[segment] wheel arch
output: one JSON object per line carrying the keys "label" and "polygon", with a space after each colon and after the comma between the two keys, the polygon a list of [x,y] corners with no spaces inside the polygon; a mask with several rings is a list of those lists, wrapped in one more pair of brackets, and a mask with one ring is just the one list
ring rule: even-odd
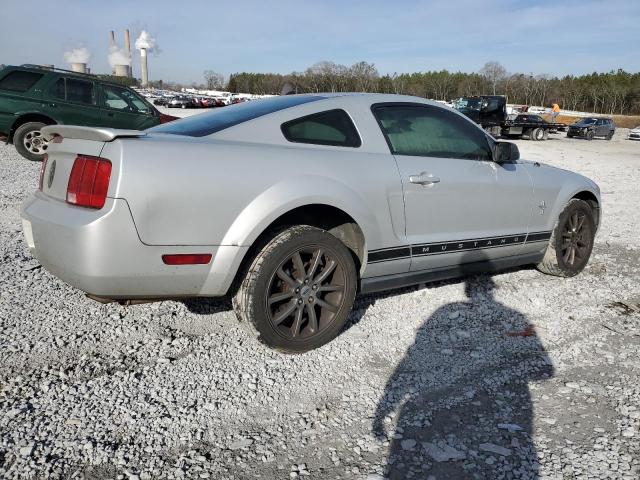
{"label": "wheel arch", "polygon": [[309,225],[326,230],[340,240],[352,254],[359,280],[367,261],[367,244],[366,235],[361,226],[355,218],[343,209],[328,203],[307,203],[289,209],[261,227],[259,232],[253,233],[251,237],[255,236],[249,248],[245,253],[237,270],[234,275],[227,293],[233,296],[243,279],[251,263],[257,254],[273,237],[278,231],[294,225]]}
{"label": "wheel arch", "polygon": [[22,125],[26,123],[33,122],[41,122],[47,125],[53,125],[58,123],[56,120],[49,116],[42,113],[35,112],[20,113],[13,123],[10,129],[8,137],[8,142],[11,143],[13,142],[13,137],[16,130]]}
{"label": "wheel arch", "polygon": [[600,207],[600,201],[597,195],[592,192],[588,190],[583,190],[574,194],[570,199],[579,199],[584,201],[588,203],[594,213],[596,225],[598,229],[600,225],[600,218],[601,214]]}

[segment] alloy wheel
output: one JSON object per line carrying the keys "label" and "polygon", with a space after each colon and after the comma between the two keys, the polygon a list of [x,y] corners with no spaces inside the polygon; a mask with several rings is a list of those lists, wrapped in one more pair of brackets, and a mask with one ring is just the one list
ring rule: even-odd
{"label": "alloy wheel", "polygon": [[591,234],[588,222],[585,222],[587,213],[576,211],[566,220],[562,233],[561,253],[563,262],[569,266],[573,266],[588,258],[591,238]]}
{"label": "alloy wheel", "polygon": [[288,339],[304,339],[316,335],[326,329],[336,318],[346,298],[346,266],[342,264],[338,256],[325,247],[302,247],[291,254],[281,263],[272,276],[266,292],[265,301],[269,321],[278,334]]}

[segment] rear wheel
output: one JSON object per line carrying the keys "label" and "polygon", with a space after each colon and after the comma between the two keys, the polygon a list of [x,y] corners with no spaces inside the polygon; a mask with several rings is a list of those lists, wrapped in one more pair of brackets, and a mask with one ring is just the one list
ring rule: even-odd
{"label": "rear wheel", "polygon": [[560,215],[557,223],[554,229],[542,262],[537,265],[538,269],[544,273],[557,276],[566,277],[575,276],[583,270],[589,259],[592,251],[596,229],[593,211],[587,202],[577,199],[572,199]]}
{"label": "rear wheel", "polygon": [[532,131],[531,135],[531,139],[537,141],[541,141],[545,139],[545,130],[542,128],[536,128]]}
{"label": "rear wheel", "polygon": [[607,135],[606,140],[612,140],[613,136],[614,136],[614,132],[612,131]]}
{"label": "rear wheel", "polygon": [[340,332],[351,310],[356,292],[357,277],[355,264],[350,252],[342,242],[326,231],[310,226],[295,226],[278,233],[255,257],[233,300],[234,308],[238,317],[260,341],[270,347],[286,353],[300,353],[317,348],[329,342]]}
{"label": "rear wheel", "polygon": [[38,161],[42,160],[47,150],[49,142],[42,135],[41,130],[46,124],[39,122],[27,122],[17,128],[13,136],[13,143],[17,151],[25,158],[32,161]]}

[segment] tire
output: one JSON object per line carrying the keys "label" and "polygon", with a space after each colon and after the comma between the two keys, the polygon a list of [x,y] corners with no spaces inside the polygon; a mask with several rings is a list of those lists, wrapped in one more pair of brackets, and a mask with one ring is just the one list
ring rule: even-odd
{"label": "tire", "polygon": [[13,144],[20,155],[29,160],[34,161],[41,161],[43,158],[48,146],[48,142],[44,141],[40,131],[46,124],[39,122],[28,122],[18,127],[13,136]]}
{"label": "tire", "polygon": [[610,141],[610,139],[611,141],[614,135],[614,132],[612,131],[607,135],[606,140]]}
{"label": "tire", "polygon": [[[587,202],[577,199],[572,199],[560,215],[551,237],[543,259],[537,266],[538,270],[547,274],[563,277],[572,277],[581,272],[587,264],[592,251],[596,230],[593,211]],[[571,252],[573,246],[573,255]]]}
{"label": "tire", "polygon": [[591,130],[586,133],[586,139],[590,141],[592,141],[593,140],[595,136],[595,132]]}
{"label": "tire", "polygon": [[298,225],[279,232],[260,250],[253,260],[233,300],[234,309],[238,318],[260,342],[283,353],[301,353],[320,347],[335,338],[343,327],[351,311],[357,288],[357,275],[355,263],[350,251],[342,242],[328,232],[311,226]]}
{"label": "tire", "polygon": [[530,135],[531,140],[537,141],[541,141],[545,139],[545,130],[542,128],[536,128],[534,129],[533,129]]}
{"label": "tire", "polygon": [[566,136],[568,138],[573,138],[573,135],[569,133],[567,133]]}

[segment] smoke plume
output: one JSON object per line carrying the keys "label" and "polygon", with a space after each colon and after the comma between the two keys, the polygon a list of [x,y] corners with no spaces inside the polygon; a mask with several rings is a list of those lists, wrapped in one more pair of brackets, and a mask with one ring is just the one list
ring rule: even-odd
{"label": "smoke plume", "polygon": [[157,48],[157,43],[155,39],[145,30],[143,30],[138,37],[135,42],[135,48],[139,50],[141,49],[145,49],[150,52]]}
{"label": "smoke plume", "polygon": [[90,57],[90,53],[86,47],[80,47],[64,53],[64,57],[66,62],[71,63],[88,63]]}
{"label": "smoke plume", "polygon": [[116,65],[131,65],[131,57],[127,51],[116,46],[110,46],[108,57],[109,63],[112,67]]}

